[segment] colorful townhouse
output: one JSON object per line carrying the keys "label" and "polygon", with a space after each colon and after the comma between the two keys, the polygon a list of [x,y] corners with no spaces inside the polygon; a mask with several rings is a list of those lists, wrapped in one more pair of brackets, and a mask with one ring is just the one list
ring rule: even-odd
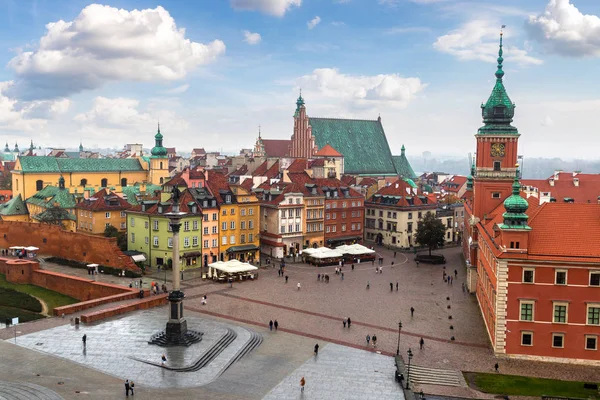
{"label": "colorful townhouse", "polygon": [[112,226],[120,232],[126,232],[127,228],[127,218],[126,211],[132,207],[125,199],[112,192],[103,189],[91,197],[82,200],[76,204],[77,231],[90,234],[103,235],[107,227]]}
{"label": "colorful townhouse", "polygon": [[[172,201],[171,199],[164,201],[155,200],[149,201],[142,201],[140,205],[133,207],[126,211],[127,217],[128,250],[142,252],[145,256],[148,263],[151,267],[172,265],[172,253],[173,249],[172,232],[167,214],[172,211]],[[200,208],[191,193],[185,189],[179,200],[180,211],[188,214],[181,221],[181,228],[179,237],[181,264],[182,270],[201,267],[201,256],[202,216]]]}

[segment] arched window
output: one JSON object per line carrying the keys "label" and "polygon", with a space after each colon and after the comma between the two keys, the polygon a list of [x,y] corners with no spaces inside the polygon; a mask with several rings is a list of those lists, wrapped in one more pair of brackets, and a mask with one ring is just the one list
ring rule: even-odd
{"label": "arched window", "polygon": [[127,185],[127,180],[126,178],[122,178],[121,181],[121,185],[122,187],[126,187]]}
{"label": "arched window", "polygon": [[36,183],[36,191],[39,191],[43,189],[43,181],[41,180],[37,180]]}
{"label": "arched window", "polygon": [[162,176],[160,179],[160,184],[163,184],[164,183],[164,179]]}
{"label": "arched window", "polygon": [[163,167],[163,162],[160,162],[159,166],[160,165],[159,169],[161,169],[162,171]]}
{"label": "arched window", "polygon": [[80,187],[81,186],[85,187],[87,184],[87,179],[83,178],[85,179],[81,179],[80,183]]}
{"label": "arched window", "polygon": [[103,178],[101,181],[101,187],[106,188],[108,185],[107,178]]}

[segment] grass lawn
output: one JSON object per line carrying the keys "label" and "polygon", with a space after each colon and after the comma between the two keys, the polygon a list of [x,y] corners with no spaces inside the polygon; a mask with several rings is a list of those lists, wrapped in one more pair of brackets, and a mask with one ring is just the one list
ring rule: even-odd
{"label": "grass lawn", "polygon": [[0,287],[0,306],[10,307],[30,311],[36,313],[42,312],[42,306],[40,302],[35,298],[25,293],[19,292],[15,290],[6,288]]}
{"label": "grass lawn", "polygon": [[588,389],[584,389],[584,383],[580,382],[556,380],[489,373],[480,373],[464,372],[465,377],[470,386],[474,386],[477,389],[486,393],[526,396],[555,396],[572,397],[586,399],[600,399],[600,397],[597,390]]}
{"label": "grass lawn", "polygon": [[0,287],[14,290],[35,296],[43,300],[47,304],[49,313],[52,314],[54,308],[57,307],[72,304],[79,302],[79,300],[70,297],[38,286],[26,284],[15,284],[6,281],[6,277],[0,273]]}
{"label": "grass lawn", "polygon": [[31,321],[43,318],[45,318],[43,315],[17,308],[0,305],[0,323],[4,323],[6,318],[10,318],[19,317],[19,323]]}

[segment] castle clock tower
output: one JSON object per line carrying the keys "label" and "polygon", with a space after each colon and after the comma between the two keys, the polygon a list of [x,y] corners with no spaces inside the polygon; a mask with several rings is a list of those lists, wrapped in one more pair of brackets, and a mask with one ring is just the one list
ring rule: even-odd
{"label": "castle clock tower", "polygon": [[477,146],[475,168],[475,174],[473,180],[473,196],[474,202],[473,216],[480,220],[484,220],[486,216],[512,194],[512,185],[516,172],[517,155],[519,132],[511,123],[514,116],[515,105],[510,99],[503,84],[503,78],[504,74],[503,67],[502,33],[501,32],[495,85],[489,98],[486,103],[481,105],[484,125],[478,131],[476,135]]}

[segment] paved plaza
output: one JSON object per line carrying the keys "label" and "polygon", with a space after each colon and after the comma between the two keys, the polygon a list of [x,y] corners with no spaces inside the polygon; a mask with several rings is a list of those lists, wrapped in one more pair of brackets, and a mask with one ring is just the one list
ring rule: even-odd
{"label": "paved plaza", "polygon": [[[168,361],[180,365],[186,365],[196,359],[212,341],[217,340],[227,327],[244,332],[254,330],[263,335],[264,343],[219,375],[218,362],[204,374],[187,373],[190,377],[136,360],[156,362],[162,352],[159,348],[149,349],[145,342],[150,334],[164,327],[167,311],[166,307],[131,314],[92,325],[82,325],[77,331],[68,319],[53,318],[20,325],[18,329],[17,346],[2,343],[0,351],[17,361],[25,351],[29,358],[50,357],[54,362],[26,364],[21,369],[0,371],[9,379],[31,382],[26,377],[42,365],[64,365],[56,379],[69,384],[64,375],[73,374],[84,377],[77,384],[93,398],[106,398],[106,391],[117,393],[121,388],[124,377],[136,380],[140,395],[169,393],[172,398],[189,398],[190,393],[213,399],[299,398],[299,374],[308,379],[304,398],[351,399],[355,392],[337,388],[336,380],[356,381],[360,387],[367,385],[368,391],[380,390],[383,398],[402,398],[402,392],[393,380],[393,360],[398,344],[398,322],[402,321],[399,352],[405,359],[409,347],[413,352],[415,388],[430,394],[488,398],[463,385],[459,371],[490,372],[498,361],[501,373],[589,381],[597,381],[600,369],[573,365],[537,363],[495,358],[474,296],[462,291],[465,274],[458,247],[441,250],[446,257],[445,271],[456,278],[451,286],[443,281],[444,266],[421,264],[418,268],[410,254],[375,248],[383,258],[383,273],[378,274],[371,263],[356,264],[354,270],[348,264],[343,268],[344,276],[334,274],[335,267],[318,268],[302,264],[287,263],[284,274],[288,279],[278,276],[277,268],[260,269],[258,280],[222,284],[200,280],[200,271],[185,273],[182,285],[186,294],[185,308],[190,326],[202,325],[206,335],[198,348],[167,354]],[[68,398],[71,392],[45,381],[37,382]],[[441,369],[448,377],[447,382],[430,383],[428,379]],[[55,271],[80,274],[86,272],[59,266],[45,264]],[[163,282],[164,275],[155,273],[143,278],[146,284],[153,280]],[[101,278],[128,286],[130,279],[102,276]],[[82,352],[81,335],[87,331],[88,339],[86,354]],[[367,346],[366,335],[377,336],[377,347]],[[279,331],[269,331],[268,320],[278,320]],[[322,349],[317,360],[313,357],[312,348],[318,342]],[[317,281],[317,274],[329,274],[329,283]],[[343,317],[352,318],[351,327],[343,327]],[[0,331],[0,338],[11,339],[12,333]],[[208,295],[207,305],[201,305],[202,295]],[[423,349],[418,348],[421,337],[425,343]],[[416,309],[411,317],[410,307]]]}

